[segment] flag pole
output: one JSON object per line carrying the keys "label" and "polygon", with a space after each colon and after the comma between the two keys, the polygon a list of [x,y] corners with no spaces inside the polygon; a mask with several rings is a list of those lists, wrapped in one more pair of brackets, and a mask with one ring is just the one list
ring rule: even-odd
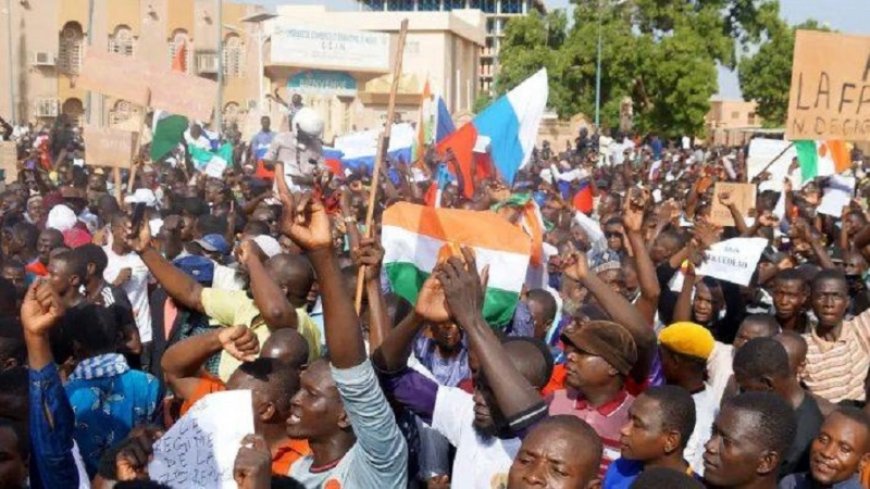
{"label": "flag pole", "polygon": [[142,145],[141,143],[143,135],[145,120],[151,99],[151,92],[150,88],[146,92],[146,102],[143,108],[143,112],[140,121],[136,144],[135,146],[133,163],[129,177],[127,188],[127,193],[132,194],[138,167],[140,162],[139,157]]}
{"label": "flag pole", "polygon": [[[759,171],[758,175],[759,175],[765,172],[781,157],[790,149],[794,146],[794,142],[792,142],[787,146],[776,156],[763,168]],[[747,174],[748,177],[748,171]]]}
{"label": "flag pole", "polygon": [[[395,112],[395,105],[399,82],[402,71],[402,63],[404,48],[408,27],[408,19],[404,18],[401,23],[392,72],[393,78],[388,100],[386,124],[379,141],[372,174],[372,181],[369,195],[365,227],[365,236],[371,238],[375,204],[378,191],[380,170],[389,148],[391,131]],[[355,295],[355,308],[358,314],[361,309],[365,277],[365,266],[360,266],[358,271]]]}

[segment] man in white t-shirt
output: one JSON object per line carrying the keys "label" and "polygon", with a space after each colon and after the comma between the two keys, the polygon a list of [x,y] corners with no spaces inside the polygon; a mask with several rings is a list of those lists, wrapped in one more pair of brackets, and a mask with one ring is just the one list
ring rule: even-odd
{"label": "man in white t-shirt", "polygon": [[153,280],[149,270],[138,254],[128,247],[125,232],[126,226],[129,218],[122,214],[116,214],[111,222],[112,244],[103,248],[108,258],[108,263],[103,275],[104,280],[111,284],[122,288],[127,294],[133,309],[133,313],[143,347],[143,359],[149,358],[148,352],[152,338],[152,327],[148,286]]}

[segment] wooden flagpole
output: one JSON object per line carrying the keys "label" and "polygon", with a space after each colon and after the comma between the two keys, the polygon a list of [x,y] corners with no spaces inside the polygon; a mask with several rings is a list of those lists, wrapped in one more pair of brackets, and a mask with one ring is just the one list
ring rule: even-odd
{"label": "wooden flagpole", "polygon": [[[406,17],[401,23],[392,72],[393,78],[388,100],[386,124],[379,141],[373,169],[372,182],[369,195],[365,227],[365,237],[372,237],[374,209],[378,191],[380,170],[389,148],[392,123],[394,119],[396,97],[402,72],[402,63],[405,43],[408,27],[408,21]],[[355,298],[355,307],[358,314],[361,309],[365,277],[365,267],[361,266],[358,271]]]}
{"label": "wooden flagpole", "polygon": [[135,146],[133,163],[129,177],[127,188],[127,193],[132,194],[138,167],[142,163],[139,159],[138,156],[141,150],[145,119],[147,114],[147,111],[150,105],[151,97],[151,92],[148,88],[146,98],[146,102],[143,108],[143,112],[140,121],[137,138],[137,142]]}

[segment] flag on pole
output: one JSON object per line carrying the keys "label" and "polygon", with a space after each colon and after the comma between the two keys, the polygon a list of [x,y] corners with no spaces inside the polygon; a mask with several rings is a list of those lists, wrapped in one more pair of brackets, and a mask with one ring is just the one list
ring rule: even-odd
{"label": "flag on pole", "polygon": [[417,137],[414,143],[412,153],[412,161],[417,162],[421,161],[424,156],[426,146],[432,142],[434,134],[435,115],[429,81],[427,80],[424,86],[421,100],[420,111],[417,128]]}
{"label": "flag on pole", "polygon": [[151,150],[150,154],[152,161],[159,161],[173,150],[183,141],[184,133],[188,126],[188,120],[183,116],[173,114],[160,110],[155,110],[153,114]]}
{"label": "flag on pole", "polygon": [[175,54],[172,61],[172,71],[175,72],[187,73],[187,47],[186,42],[182,40],[181,45],[177,47]]}
{"label": "flag on pole", "polygon": [[439,143],[455,131],[455,125],[444,100],[442,96],[437,96],[437,105],[435,129],[435,142]]}
{"label": "flag on pole", "polygon": [[843,172],[851,167],[851,158],[849,150],[843,140],[816,141],[812,140],[799,140],[794,142],[801,171],[802,181],[804,182],[819,176],[827,176]]}
{"label": "flag on pole", "polygon": [[531,248],[530,238],[518,227],[513,225],[493,212],[428,207],[404,202],[400,202],[386,209],[383,216],[382,243],[385,251],[384,267],[393,289],[398,295],[414,304],[424,282],[438,262],[439,257],[444,257],[454,246],[463,245],[473,248],[479,270],[489,264],[489,278],[485,294],[483,313],[488,323],[495,327],[502,327],[511,320],[524,282]]}
{"label": "flag on pole", "polygon": [[[548,82],[546,69],[541,69],[512,90],[492,103],[470,122],[457,130],[438,144],[438,152],[443,155],[449,148],[455,154],[464,174],[471,174],[474,147],[478,144],[478,139],[487,139],[490,158],[502,180],[511,185],[518,171],[528,164],[548,98]],[[464,192],[469,199],[473,194],[473,182],[466,181]]]}
{"label": "flag on pole", "polygon": [[233,157],[233,146],[227,142],[220,146],[217,151],[211,151],[192,145],[188,145],[188,152],[195,168],[200,171],[204,171],[211,166],[210,171],[216,172],[219,168],[221,173],[232,161]]}

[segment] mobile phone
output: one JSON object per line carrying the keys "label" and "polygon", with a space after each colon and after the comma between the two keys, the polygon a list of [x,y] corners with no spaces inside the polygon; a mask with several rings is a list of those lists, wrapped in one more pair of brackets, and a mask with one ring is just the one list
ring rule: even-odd
{"label": "mobile phone", "polygon": [[142,203],[137,203],[134,207],[131,220],[132,229],[138,233],[144,219],[146,208],[146,204]]}

